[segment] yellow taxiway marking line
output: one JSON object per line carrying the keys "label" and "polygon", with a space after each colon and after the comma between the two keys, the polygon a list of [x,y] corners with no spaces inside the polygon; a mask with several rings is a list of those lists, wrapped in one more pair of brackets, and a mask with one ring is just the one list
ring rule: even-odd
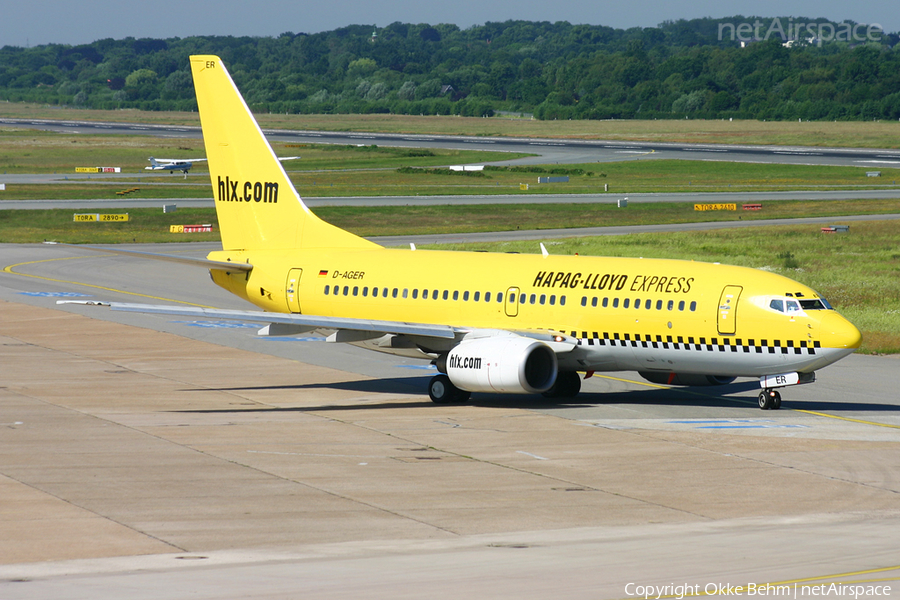
{"label": "yellow taxiway marking line", "polygon": [[[886,428],[900,429],[900,425],[876,422],[867,420],[840,416],[821,412],[795,408],[786,408],[786,410],[827,418]],[[683,389],[646,382],[637,381],[604,375],[600,375],[595,373],[593,377],[596,377],[658,389],[672,389],[685,394],[695,395],[706,398],[712,397],[710,395]],[[723,397],[722,399],[737,403],[744,404],[756,405],[756,402],[734,398]]]}
{"label": "yellow taxiway marking line", "polygon": [[853,418],[834,415],[802,409],[788,409],[798,412],[834,419],[852,422],[869,425],[873,425],[888,428],[900,429],[900,425],[896,425],[876,422]]}
{"label": "yellow taxiway marking line", "polygon": [[215,308],[215,307],[189,302],[179,300],[127,291],[91,284],[52,278],[43,276],[17,272],[13,269],[20,267],[47,262],[84,258],[86,257],[61,257],[56,258],[18,263],[4,267],[3,271],[10,274],[59,283],[74,285],[96,289],[122,294],[146,298],[162,301],[171,302],[206,308]]}

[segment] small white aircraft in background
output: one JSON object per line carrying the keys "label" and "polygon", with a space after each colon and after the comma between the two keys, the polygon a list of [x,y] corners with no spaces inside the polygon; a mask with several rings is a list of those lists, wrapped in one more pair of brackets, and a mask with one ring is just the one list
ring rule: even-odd
{"label": "small white aircraft in background", "polygon": [[152,164],[144,169],[147,170],[158,170],[169,171],[173,173],[176,171],[180,171],[184,173],[185,177],[194,163],[208,160],[204,158],[198,159],[185,160],[175,159],[157,159],[151,156],[148,161]]}
{"label": "small white aircraft in background", "polygon": [[[144,169],[155,171],[159,170],[172,172],[179,171],[184,172],[185,178],[195,162],[202,162],[208,159],[202,158],[186,160],[180,159],[158,159],[151,156],[148,160],[152,164]],[[300,159],[300,156],[292,156],[288,157],[278,157],[278,161],[283,161]]]}

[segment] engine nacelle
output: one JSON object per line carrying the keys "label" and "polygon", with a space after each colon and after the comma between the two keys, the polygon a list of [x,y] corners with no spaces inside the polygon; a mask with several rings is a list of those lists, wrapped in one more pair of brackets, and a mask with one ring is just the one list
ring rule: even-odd
{"label": "engine nacelle", "polygon": [[462,390],[474,392],[525,393],[541,393],[549,389],[555,382],[558,370],[558,364],[555,352],[544,343],[520,336],[501,336],[462,342],[451,350],[441,365],[453,384]]}
{"label": "engine nacelle", "polygon": [[658,372],[639,372],[640,376],[653,383],[665,385],[696,386],[709,386],[726,385],[734,381],[736,377],[711,375],[670,373]]}

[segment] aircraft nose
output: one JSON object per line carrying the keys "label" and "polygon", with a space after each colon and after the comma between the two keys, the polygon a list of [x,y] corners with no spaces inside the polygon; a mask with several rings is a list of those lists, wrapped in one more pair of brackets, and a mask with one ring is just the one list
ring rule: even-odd
{"label": "aircraft nose", "polygon": [[821,322],[820,329],[820,333],[825,346],[835,348],[840,348],[855,349],[859,347],[861,342],[862,337],[860,331],[851,323],[845,318],[836,312],[832,312],[825,315]]}

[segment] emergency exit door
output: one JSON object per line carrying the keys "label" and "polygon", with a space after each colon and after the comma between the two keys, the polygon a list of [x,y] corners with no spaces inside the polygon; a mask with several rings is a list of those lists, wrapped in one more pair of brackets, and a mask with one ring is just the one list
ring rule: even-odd
{"label": "emergency exit door", "polygon": [[504,298],[505,310],[506,315],[510,317],[516,317],[518,313],[518,303],[519,287],[510,287],[507,291]]}
{"label": "emergency exit door", "polygon": [[302,269],[291,269],[288,275],[286,285],[286,296],[289,309],[291,313],[300,313],[301,311],[299,296],[299,284],[302,272]]}
{"label": "emergency exit door", "polygon": [[727,335],[736,333],[736,323],[738,304],[742,289],[742,286],[737,286],[729,285],[724,288],[721,294],[717,311],[717,325],[719,334]]}

